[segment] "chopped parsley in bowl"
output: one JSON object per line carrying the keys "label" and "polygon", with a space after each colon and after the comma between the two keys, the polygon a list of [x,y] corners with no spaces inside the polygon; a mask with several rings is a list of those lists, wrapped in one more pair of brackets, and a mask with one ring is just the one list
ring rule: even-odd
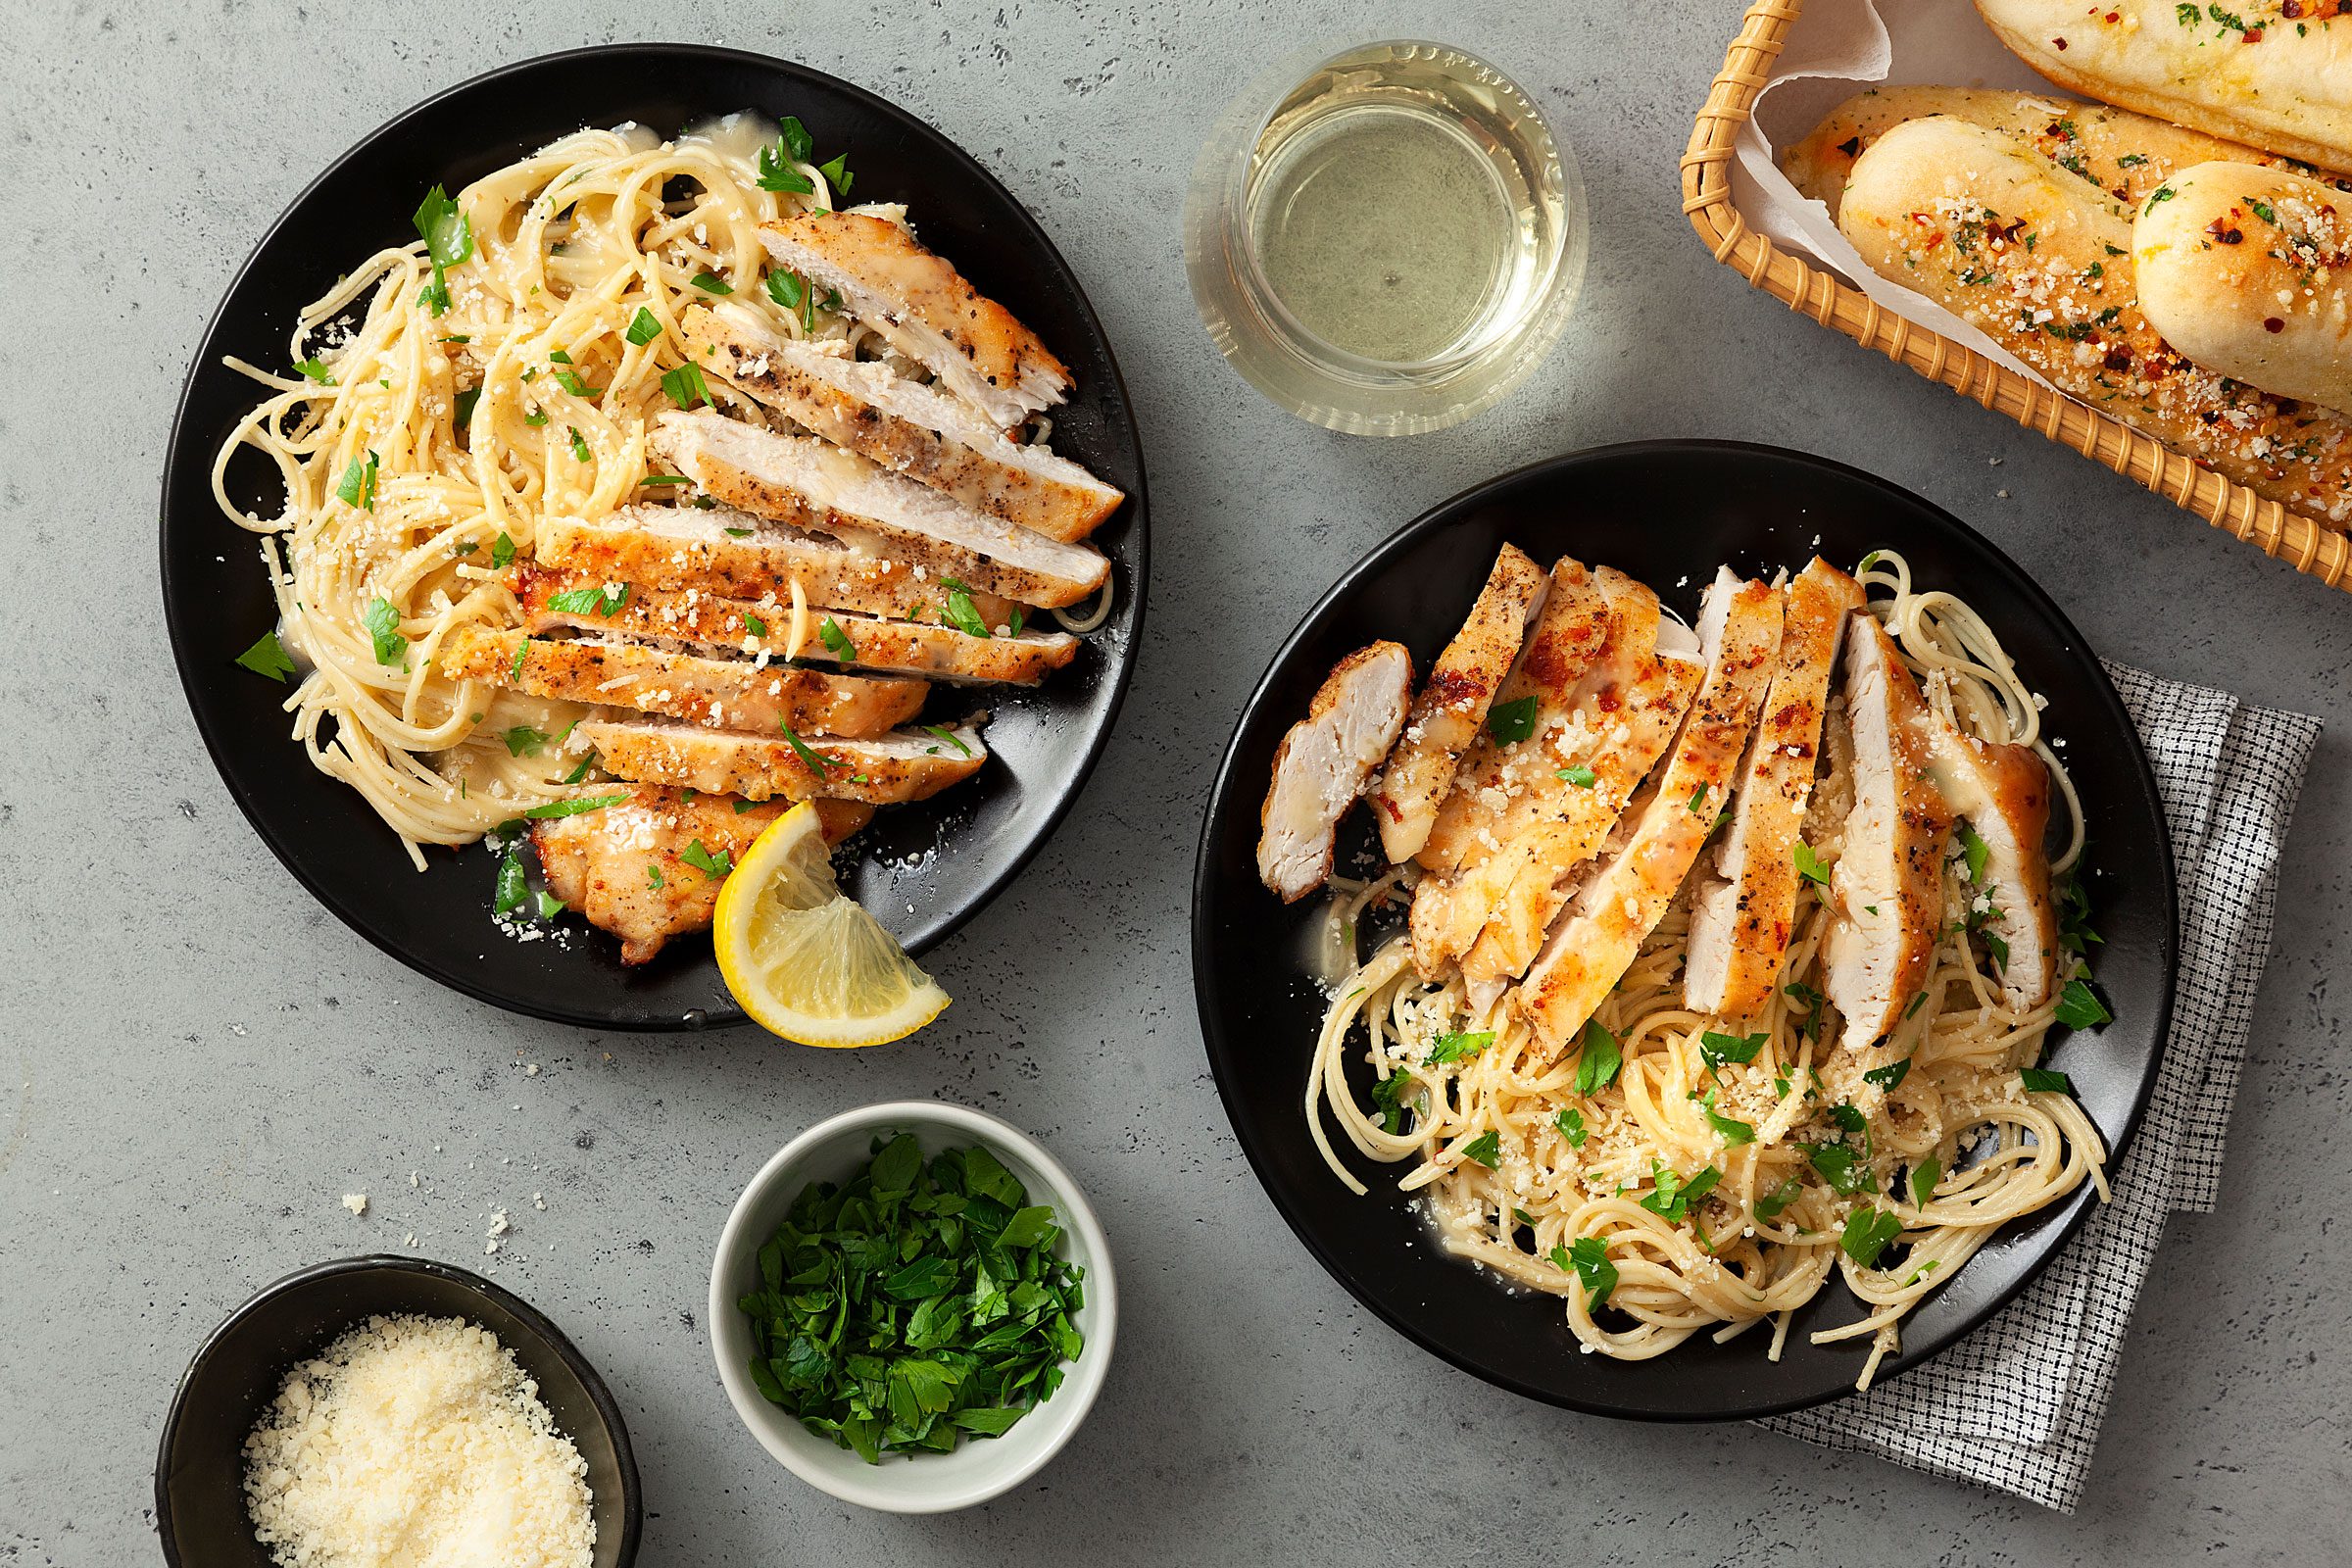
{"label": "chopped parsley in bowl", "polygon": [[983,1501],[1020,1484],[1051,1458],[1086,1415],[1109,1360],[1116,1302],[1108,1256],[1098,1222],[1066,1172],[1031,1140],[994,1117],[948,1104],[906,1101],[838,1115],[795,1139],[759,1173],[729,1218],[714,1264],[710,1307],[714,1352],[732,1403],[758,1439],[786,1466],[835,1496],[892,1512],[941,1511]]}

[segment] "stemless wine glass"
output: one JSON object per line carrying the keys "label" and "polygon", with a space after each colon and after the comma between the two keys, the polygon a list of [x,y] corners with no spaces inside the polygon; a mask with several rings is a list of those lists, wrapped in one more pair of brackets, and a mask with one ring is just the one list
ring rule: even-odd
{"label": "stemless wine glass", "polygon": [[1352,434],[1396,435],[1443,429],[1490,407],[1528,376],[1557,340],[1583,282],[1589,236],[1580,168],[1519,86],[1485,60],[1446,44],[1394,40],[1295,55],[1264,74],[1226,109],[1202,146],[1187,198],[1184,226],[1187,274],[1201,318],[1219,351],[1262,393],[1308,421]]}

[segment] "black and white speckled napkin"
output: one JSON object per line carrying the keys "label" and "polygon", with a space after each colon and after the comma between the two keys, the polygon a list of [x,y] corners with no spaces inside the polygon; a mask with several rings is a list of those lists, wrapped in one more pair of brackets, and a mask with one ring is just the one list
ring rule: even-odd
{"label": "black and white speckled napkin", "polygon": [[2113,1200],[2095,1210],[2079,1236],[2009,1308],[1936,1358],[1892,1382],[1826,1407],[1760,1423],[1827,1446],[1872,1452],[1920,1470],[1961,1477],[2071,1513],[2083,1489],[2134,1305],[2172,1211],[2211,1211],[2230,1110],[2249,1036],[2254,998],[2272,940],[2278,860],[2321,723],[2315,717],[2246,706],[2233,697],[2113,663],[2106,666],[2146,744],[2170,828],[2180,885],[2180,961],[2170,1038],[2143,1126],[2112,1180]]}

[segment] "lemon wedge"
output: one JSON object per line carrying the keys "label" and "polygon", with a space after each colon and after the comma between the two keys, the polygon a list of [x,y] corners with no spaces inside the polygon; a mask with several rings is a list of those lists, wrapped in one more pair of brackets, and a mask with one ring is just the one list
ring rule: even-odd
{"label": "lemon wedge", "polygon": [[731,993],[757,1023],[784,1039],[819,1048],[857,1048],[899,1040],[928,1025],[949,1004],[950,997],[921,970],[872,915],[838,889],[814,807],[803,802],[764,829],[724,881],[714,913],[714,946],[719,968]]}

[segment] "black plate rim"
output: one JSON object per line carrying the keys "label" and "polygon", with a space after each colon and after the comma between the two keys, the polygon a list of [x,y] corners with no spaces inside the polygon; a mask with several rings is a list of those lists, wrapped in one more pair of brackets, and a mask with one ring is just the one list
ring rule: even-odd
{"label": "black plate rim", "polygon": [[[1221,1062],[1216,1041],[1229,1032],[1210,1006],[1200,978],[1212,959],[1208,913],[1214,881],[1214,839],[1244,732],[1266,699],[1279,671],[1319,619],[1402,551],[1498,494],[1590,464],[1632,457],[1733,453],[1821,469],[1930,512],[2006,569],[2014,587],[2072,640],[2097,673],[2096,690],[2118,731],[2132,737],[2132,776],[2152,818],[2162,827],[2167,821],[2149,760],[2112,680],[2070,618],[2030,574],[1992,541],[1936,504],[1886,478],[1826,457],[1789,448],[1727,439],[1669,437],[1586,448],[1524,465],[1459,492],[1419,514],[1375,546],[1309,608],[1277,649],[1236,719],[1210,788],[1197,853],[1192,891],[1192,951],[1197,1013],[1221,1106],[1257,1183],[1309,1254],[1351,1298],[1403,1338],[1462,1372],[1532,1400],[1591,1415],[1664,1425],[1756,1420],[1829,1404],[1856,1396],[1851,1386],[1795,1397],[1763,1400],[1705,1411],[1642,1409],[1596,1401],[1530,1383],[1473,1362],[1356,1289],[1341,1261],[1312,1229],[1301,1204],[1268,1178]],[[2107,1169],[2119,1170],[2145,1117],[2170,1035],[2179,963],[2179,874],[2166,831],[2161,836],[2163,916],[2160,959],[2166,978],[2153,1027],[2157,1048],[2108,1152]],[[1973,1334],[2026,1291],[2075,1239],[2098,1204],[2079,1202],[2018,1278],[1937,1337],[1904,1346],[1883,1362],[1871,1389],[1882,1390]]]}
{"label": "black plate rim", "polygon": [[195,1379],[224,1341],[246,1321],[278,1297],[325,1278],[381,1270],[428,1275],[480,1294],[540,1335],[562,1363],[579,1380],[613,1446],[621,1482],[622,1534],[614,1568],[629,1568],[638,1553],[643,1522],[642,1485],[626,1424],[616,1399],[591,1361],[548,1316],[513,1292],[470,1271],[433,1259],[401,1254],[376,1253],[346,1257],[305,1266],[266,1284],[224,1317],[203,1341],[175,1385],[158,1441],[154,1488],[158,1536],[168,1565],[178,1568],[184,1563],[175,1531],[169,1486],[172,1452]]}
{"label": "black plate rim", "polygon": [[157,552],[166,627],[182,694],[216,772],[258,837],[312,897],[349,929],[416,974],[502,1010],[560,1024],[635,1034],[744,1028],[753,1021],[741,1010],[692,1019],[670,1012],[627,1018],[515,998],[460,970],[433,965],[360,920],[326,880],[310,874],[231,774],[222,757],[226,747],[194,696],[199,675],[182,632],[181,594],[174,589],[170,548],[172,476],[181,464],[198,381],[232,301],[295,214],[368,147],[438,113],[447,101],[496,81],[605,55],[721,64],[783,74],[822,84],[955,149],[1018,218],[1025,240],[1049,253],[1070,280],[1071,297],[1101,353],[1122,409],[1136,477],[1125,504],[1134,554],[1131,613],[1124,657],[1108,662],[1108,703],[1075,771],[1054,785],[1054,799],[1041,826],[960,907],[906,949],[917,959],[977,916],[1028,866],[1066,820],[1107,748],[1128,693],[1145,629],[1149,579],[1149,498],[1144,445],[1127,385],[1099,314],[1064,257],[1030,210],[986,166],[926,121],[857,84],[797,62],[726,46],[672,42],[636,42],[596,45],[538,55],[486,71],[437,91],[358,138],[290,200],[231,275],[197,341],[176,401],[159,482]]}

